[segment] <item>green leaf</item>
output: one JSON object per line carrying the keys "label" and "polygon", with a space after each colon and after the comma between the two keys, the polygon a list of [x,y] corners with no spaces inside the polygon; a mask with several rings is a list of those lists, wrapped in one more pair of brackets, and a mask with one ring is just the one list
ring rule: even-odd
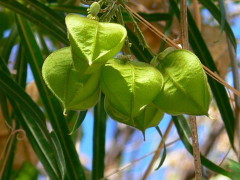
{"label": "green leaf", "polygon": [[86,116],[88,111],[86,110],[84,111],[80,111],[80,112],[77,119],[76,120],[72,129],[70,132],[70,134],[72,134],[80,127]]}
{"label": "green leaf", "polygon": [[0,0],[0,5],[1,5],[7,8],[24,17],[42,28],[46,31],[50,33],[60,41],[65,44],[69,44],[69,41],[67,40],[67,36],[66,32],[63,31],[56,27],[51,21],[47,20],[44,16],[44,14],[39,14],[30,9],[27,8],[23,5],[16,1],[10,1]]}
{"label": "green leaf", "polygon": [[45,118],[43,113],[40,109],[27,93],[14,81],[13,81],[11,77],[4,72],[2,71],[0,71],[0,77],[1,91],[3,92],[15,100],[20,104],[22,105],[22,109],[24,109],[24,111],[27,111],[31,113],[33,118],[37,121],[42,123],[46,123],[44,121]]}
{"label": "green leaf", "polygon": [[22,45],[20,45],[18,49],[17,59],[16,61],[15,68],[17,71],[16,78],[16,82],[24,89],[25,89],[27,81],[27,61],[25,57],[24,49]]}
{"label": "green leaf", "polygon": [[161,167],[164,162],[166,158],[167,153],[165,141],[163,138],[163,135],[160,128],[157,126],[156,125],[156,129],[160,136],[161,136],[162,140],[163,142],[164,140],[164,147],[161,159],[158,166],[155,170],[157,170]]}
{"label": "green leaf", "polygon": [[66,17],[66,24],[68,29],[70,42],[71,43],[72,53],[73,62],[74,66],[79,72],[84,73],[84,72],[91,73],[98,69],[110,59],[114,57],[118,53],[119,53],[122,47],[127,33],[124,27],[118,24],[110,23],[103,23],[80,16],[80,15],[71,14]]}
{"label": "green leaf", "polygon": [[234,180],[238,180],[240,175],[240,163],[230,159],[229,161],[230,163],[230,169],[232,170],[231,173],[231,179]]}
{"label": "green leaf", "polygon": [[56,133],[63,149],[64,155],[67,166],[67,176],[73,179],[86,179],[77,153],[71,138],[68,134],[69,132],[67,124],[65,119],[62,113],[62,109],[60,105],[56,99],[49,92],[42,78],[41,71],[42,66],[43,62],[43,58],[40,49],[37,44],[33,33],[27,21],[23,17],[17,16],[17,20],[19,32],[21,39],[26,51],[27,58],[30,64],[40,95],[46,111],[52,126]]}
{"label": "green leaf", "polygon": [[[224,86],[215,80],[210,77],[209,76],[208,81],[210,86],[214,97],[218,106],[219,109],[226,128],[231,145],[234,147],[233,143],[234,135],[234,129],[235,119],[233,113],[228,97],[228,95]],[[191,14],[189,10],[188,12],[189,34],[189,40],[192,47],[192,48],[203,64],[214,72],[218,72],[218,71],[211,55],[204,40],[203,39],[201,34],[195,23]],[[177,15],[178,19],[180,16],[179,10],[176,4],[173,0],[171,0],[171,5]],[[211,2],[210,0],[209,3]]]}
{"label": "green leaf", "polygon": [[56,158],[58,167],[59,167],[61,174],[61,179],[64,179],[66,172],[66,164],[63,152],[61,146],[60,142],[55,132],[53,130],[50,134],[51,138],[51,144],[54,150],[55,154],[58,158]]}
{"label": "green leaf", "polygon": [[[14,108],[14,112],[16,113],[16,117],[20,122],[26,132],[31,143],[34,149],[44,166],[47,172],[52,179],[58,179],[58,171],[57,166],[55,163],[55,159],[52,153],[52,149],[49,146],[47,139],[48,132],[44,120],[44,115],[38,107],[32,100],[19,85],[17,85],[15,81],[13,81],[11,77],[5,72],[0,71],[0,80],[1,90],[9,97]],[[20,104],[24,114],[25,118],[20,114],[22,114],[19,109]],[[15,104],[12,99],[19,104]]]}
{"label": "green leaf", "polygon": [[221,13],[221,30],[223,30],[225,25],[225,23],[227,19],[226,20],[226,15],[224,1],[222,0],[218,0]]}
{"label": "green leaf", "polygon": [[[189,141],[188,138],[184,132],[184,131],[186,128],[186,126],[183,126],[181,123],[181,119],[177,119],[179,118],[176,116],[172,116],[174,123],[177,129],[179,135],[185,147],[189,153],[193,154],[193,151],[192,146]],[[230,177],[230,173],[224,169],[217,165],[212,162],[206,158],[202,155],[201,156],[201,161],[204,166],[213,171],[217,173],[221,174],[225,176]],[[182,118],[184,118],[183,115]],[[189,131],[188,129],[187,131]]]}
{"label": "green leaf", "polygon": [[37,12],[39,14],[44,14],[45,17],[56,26],[64,32],[66,31],[65,20],[64,22],[64,17],[60,15],[47,6],[43,4],[38,1],[32,0],[28,0],[27,3],[33,7],[34,7],[36,13]]}
{"label": "green leaf", "polygon": [[49,4],[49,7],[54,10],[63,12],[72,13],[78,13],[84,15],[88,15],[87,11],[87,7],[81,6],[77,6],[58,4]]}
{"label": "green leaf", "polygon": [[99,96],[100,90],[99,86],[100,70],[94,73],[89,75],[84,75],[80,73],[73,67],[72,62],[73,64],[72,58],[71,51],[69,47],[63,48],[54,52],[46,59],[42,68],[43,77],[47,85],[63,104],[65,110],[85,110],[92,107],[97,103]]}
{"label": "green leaf", "polygon": [[17,35],[17,30],[16,26],[13,26],[11,29],[10,35],[8,37],[5,41],[3,45],[2,43],[2,58],[6,61],[4,62],[8,62],[9,60],[9,59],[12,49],[16,42],[17,37],[18,33]]}
{"label": "green leaf", "polygon": [[94,121],[93,148],[92,170],[92,180],[98,180],[104,177],[104,173],[105,165],[104,161],[105,159],[105,141],[106,129],[106,125],[107,115],[104,109],[104,95],[102,94],[98,103],[94,108]]}
{"label": "green leaf", "polygon": [[60,174],[55,156],[55,155],[52,148],[49,143],[49,141],[50,137],[46,127],[45,128],[41,127],[37,121],[33,118],[32,114],[26,111],[23,112],[20,110],[22,105],[21,106],[17,104],[12,100],[11,103],[13,105],[13,109],[16,115],[17,122],[18,120],[25,131],[28,138],[34,150],[44,167],[44,168],[51,179],[61,179]]}
{"label": "green leaf", "polygon": [[[153,103],[157,105],[161,109],[165,112],[174,115],[182,114],[199,115],[208,115],[208,111],[211,98],[210,95],[210,89],[207,82],[207,77],[203,69],[200,61],[196,55],[191,52],[187,50],[182,49],[178,50],[171,50],[170,53],[168,48],[159,55],[163,54],[163,57],[159,57],[159,64],[157,67],[163,75],[164,79],[164,87],[160,91]],[[178,104],[181,103],[181,105]]]}

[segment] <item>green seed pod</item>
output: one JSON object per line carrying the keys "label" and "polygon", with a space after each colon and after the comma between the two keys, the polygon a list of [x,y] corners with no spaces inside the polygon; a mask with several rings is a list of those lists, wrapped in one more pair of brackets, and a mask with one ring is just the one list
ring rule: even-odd
{"label": "green seed pod", "polygon": [[113,119],[117,121],[131,126],[136,128],[140,130],[144,133],[147,128],[153,127],[158,125],[163,117],[164,114],[163,111],[158,108],[151,103],[148,105],[143,109],[142,109],[136,117],[130,117],[120,112],[109,102],[108,98],[105,97],[105,109],[108,115]]}
{"label": "green seed pod", "polygon": [[100,4],[97,2],[93,2],[95,3],[92,3],[89,9],[89,13],[94,17],[96,17],[98,14],[101,8]]}
{"label": "green seed pod", "polygon": [[73,14],[69,14],[66,18],[66,23],[69,35],[69,39],[71,44],[71,49],[73,57],[73,64],[77,71],[84,73],[92,73],[97,70],[110,59],[117,55],[123,46],[124,40],[127,34],[126,29],[122,25],[113,23],[106,23],[100,22],[83,17],[79,15]]}
{"label": "green seed pod", "polygon": [[102,69],[102,72],[100,82],[102,90],[107,97],[110,103],[115,109],[123,114],[128,117],[133,118],[137,116],[140,112],[146,106],[154,100],[156,96],[159,92],[163,85],[163,79],[161,73],[157,69],[150,65],[142,62],[132,61],[127,61],[116,59],[110,59],[105,65]]}
{"label": "green seed pod", "polygon": [[207,115],[211,98],[209,86],[207,82],[207,77],[203,69],[200,61],[196,55],[191,52],[187,50],[182,49],[178,50],[171,51],[161,59],[157,67],[163,75],[164,79],[164,86],[162,90],[153,102],[154,103],[165,112],[174,115],[182,114],[197,115]]}
{"label": "green seed pod", "polygon": [[63,104],[65,110],[84,110],[89,108],[93,106],[97,103],[100,91],[99,85],[100,71],[96,71],[94,74],[88,75],[82,75],[77,71],[74,68],[72,64],[72,58],[71,54],[70,47],[66,47],[68,48],[63,48],[54,52],[46,58],[42,68],[42,74],[44,79],[46,83],[49,88]]}

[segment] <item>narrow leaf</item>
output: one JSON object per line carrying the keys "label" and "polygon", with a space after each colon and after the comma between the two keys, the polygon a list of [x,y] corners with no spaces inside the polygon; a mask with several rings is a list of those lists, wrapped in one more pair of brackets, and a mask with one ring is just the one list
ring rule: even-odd
{"label": "narrow leaf", "polygon": [[59,167],[61,174],[61,179],[64,179],[66,172],[66,165],[64,156],[61,146],[60,142],[55,132],[53,130],[50,134],[51,138],[52,146],[58,158],[56,158],[57,162],[57,164]]}
{"label": "narrow leaf", "polygon": [[26,111],[30,112],[35,120],[42,123],[43,125],[45,117],[43,113],[40,109],[27,93],[14,81],[13,81],[11,77],[4,72],[0,71],[0,88],[2,92],[3,92],[14,99],[20,104],[22,105],[22,109],[23,109]]}
{"label": "narrow leaf", "polygon": [[66,32],[64,32],[51,23],[52,22],[48,20],[43,16],[45,15],[40,15],[35,12],[32,10],[27,8],[18,2],[16,1],[10,1],[0,0],[0,5],[4,6],[4,7],[8,8],[18,14],[26,18],[32,22],[39,26],[50,33],[60,41],[65,44],[69,44],[68,39],[67,41],[67,36]]}
{"label": "narrow leaf", "polygon": [[84,120],[86,116],[88,111],[86,109],[85,111],[81,111],[78,116],[78,118],[77,118],[71,131],[70,130],[70,134],[73,134],[80,126]]}
{"label": "narrow leaf", "polygon": [[225,25],[225,23],[227,19],[226,18],[226,14],[225,9],[224,0],[218,0],[221,14],[221,24],[220,22],[221,26],[221,30],[223,30]]}
{"label": "narrow leaf", "polygon": [[16,26],[13,26],[11,29],[11,31],[9,35],[6,40],[2,46],[3,47],[2,51],[1,55],[2,53],[2,57],[5,61],[6,62],[10,61],[9,60],[9,59],[12,49],[16,42],[17,36],[18,35]]}
{"label": "narrow leaf", "polygon": [[[52,179],[58,179],[58,171],[56,162],[54,157],[52,153],[52,150],[48,142],[48,131],[46,126],[44,120],[45,119],[43,114],[39,108],[25,92],[11,77],[9,71],[6,69],[4,73],[1,69],[0,74],[0,84],[1,90],[9,98],[14,110],[12,111],[16,114],[16,118],[20,123],[26,132],[29,139],[35,151],[47,172]],[[25,114],[23,118],[22,112]],[[18,104],[14,103],[17,102]],[[18,108],[21,107],[21,111],[20,108]]]}
{"label": "narrow leaf", "polygon": [[65,20],[64,22],[64,17],[54,11],[47,6],[38,1],[32,0],[28,0],[28,2],[33,8],[34,6],[34,8],[38,14],[45,14],[43,15],[51,21],[49,22],[51,22],[57,26],[63,31],[66,31]]}
{"label": "narrow leaf", "polygon": [[98,180],[104,177],[104,171],[105,163],[104,165],[105,151],[105,141],[106,127],[106,123],[107,117],[106,113],[104,109],[104,97],[102,94],[101,97],[98,103],[94,108],[94,126],[93,145],[93,149],[92,176],[92,180]]}
{"label": "narrow leaf", "polygon": [[85,179],[85,177],[79,158],[74,146],[73,142],[71,138],[68,134],[69,132],[67,124],[62,112],[62,108],[57,100],[49,91],[46,86],[44,82],[41,74],[41,70],[43,62],[43,58],[40,49],[37,44],[33,33],[27,21],[23,17],[17,16],[17,20],[20,36],[25,48],[28,61],[29,61],[40,95],[46,111],[53,128],[55,131],[61,144],[65,158],[67,170],[67,176],[71,177],[71,179]]}
{"label": "narrow leaf", "polygon": [[165,160],[167,155],[167,151],[165,141],[163,138],[163,135],[158,125],[157,127],[156,125],[156,129],[162,139],[163,142],[164,140],[164,147],[160,162],[159,163],[159,164],[155,170],[157,170],[161,167]]}

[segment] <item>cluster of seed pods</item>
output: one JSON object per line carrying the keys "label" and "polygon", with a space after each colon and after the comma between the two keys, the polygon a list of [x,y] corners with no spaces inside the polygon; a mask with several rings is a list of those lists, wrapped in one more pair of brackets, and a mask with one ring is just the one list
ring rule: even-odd
{"label": "cluster of seed pods", "polygon": [[157,126],[165,113],[176,115],[180,114],[199,115],[207,115],[210,102],[210,92],[206,75],[203,69],[200,61],[195,54],[187,50],[178,50],[168,49],[153,59],[151,64],[149,64],[126,58],[114,58],[121,50],[127,35],[126,29],[121,25],[114,23],[110,23],[98,22],[96,17],[100,8],[94,4],[95,7],[90,8],[91,16],[87,18],[74,14],[67,15],[66,20],[70,44],[70,47],[63,48],[54,52],[46,58],[42,70],[43,77],[48,87],[53,93],[62,103],[65,111],[70,110],[85,110],[94,106],[98,102],[101,91],[105,94],[105,109],[108,115],[113,119],[122,123],[135,127],[143,132],[150,127]]}

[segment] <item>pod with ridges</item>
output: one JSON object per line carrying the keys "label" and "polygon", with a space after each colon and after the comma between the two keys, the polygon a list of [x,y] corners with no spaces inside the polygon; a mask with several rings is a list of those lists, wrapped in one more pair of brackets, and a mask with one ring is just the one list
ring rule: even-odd
{"label": "pod with ridges", "polygon": [[101,88],[104,93],[107,97],[111,105],[120,112],[128,117],[133,118],[137,116],[140,112],[146,106],[154,100],[163,85],[163,78],[161,74],[157,69],[150,65],[146,63],[135,61],[128,61],[117,59],[110,59],[105,65],[102,69],[101,78]]}
{"label": "pod with ridges", "polygon": [[200,61],[196,55],[190,51],[184,49],[178,50],[170,51],[166,54],[159,60],[159,64],[157,67],[163,75],[164,79],[164,86],[157,96],[153,103],[155,104],[165,112],[174,115],[182,114],[197,115],[208,115],[208,111],[211,98],[209,84],[208,86],[207,77],[203,69]]}
{"label": "pod with ridges", "polygon": [[85,110],[93,106],[97,103],[99,97],[100,89],[99,84],[100,72],[99,70],[92,74],[88,75],[83,75],[76,70],[73,65],[72,57],[70,47],[66,47],[68,48],[63,48],[54,52],[47,57],[43,65],[42,70],[42,74],[44,79],[46,83],[49,88],[63,104],[65,110]]}
{"label": "pod with ridges", "polygon": [[107,97],[105,99],[105,109],[108,115],[113,119],[117,121],[136,128],[142,131],[144,135],[146,129],[148,128],[157,126],[160,122],[163,117],[164,114],[162,110],[158,108],[151,103],[147,105],[144,109],[141,110],[137,116],[133,117],[131,117],[120,112],[115,108],[112,106]]}
{"label": "pod with ridges", "polygon": [[73,64],[76,70],[82,73],[92,73],[99,69],[104,63],[115,56],[119,53],[123,45],[125,38],[127,34],[126,29],[122,25],[113,23],[106,23],[100,22],[83,17],[79,15],[74,14],[70,14],[66,16],[66,23],[69,35],[69,39],[71,44],[71,49],[73,61]]}

